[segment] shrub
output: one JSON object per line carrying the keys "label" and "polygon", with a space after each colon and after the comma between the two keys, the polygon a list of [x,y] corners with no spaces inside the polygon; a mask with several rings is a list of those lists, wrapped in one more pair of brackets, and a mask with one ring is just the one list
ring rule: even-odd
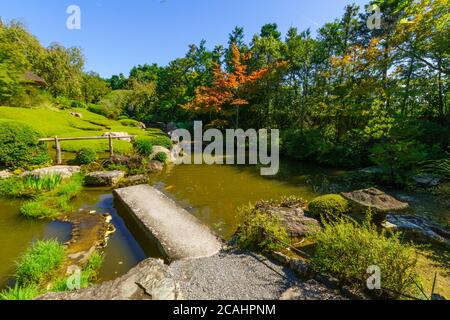
{"label": "shrub", "polygon": [[145,157],[149,157],[152,154],[153,150],[153,146],[149,138],[145,137],[137,137],[133,143],[133,146],[136,152],[140,155]]}
{"label": "shrub", "polygon": [[36,285],[39,284],[42,279],[47,276],[62,264],[65,254],[64,246],[55,240],[50,240],[46,241],[37,241],[27,250],[17,263],[17,267],[16,276],[18,284],[22,286]]}
{"label": "shrub", "polygon": [[162,163],[166,163],[167,159],[168,161],[168,156],[167,154],[163,152],[161,152],[157,153],[154,157],[153,160],[156,160]]}
{"label": "shrub", "polygon": [[27,125],[11,121],[2,121],[0,124],[0,166],[4,166],[16,168],[32,165],[39,165],[45,163],[50,162],[50,157],[48,154],[48,150],[44,144],[39,143],[39,134]]}
{"label": "shrub", "polygon": [[158,135],[156,136],[150,136],[149,139],[153,146],[161,146],[165,148],[170,149],[171,148],[173,144],[170,138],[164,135]]}
{"label": "shrub", "polygon": [[349,211],[349,204],[347,200],[341,196],[336,194],[331,194],[322,196],[316,198],[311,201],[308,207],[309,211],[314,217],[318,217],[328,219],[334,219],[340,217],[345,214]]}
{"label": "shrub", "polygon": [[79,164],[84,165],[90,164],[98,160],[98,158],[97,154],[95,150],[91,148],[86,147],[81,149],[77,152],[77,154],[75,160],[75,162]]}
{"label": "shrub", "polygon": [[238,218],[242,221],[235,235],[235,239],[238,246],[242,248],[264,252],[271,252],[284,249],[290,242],[290,240],[286,231],[282,226],[279,218],[275,216],[272,216],[257,209],[252,204],[238,209]]}
{"label": "shrub", "polygon": [[362,289],[366,288],[367,270],[369,266],[379,266],[382,278],[381,284],[382,289],[388,289],[388,294],[398,296],[391,291],[407,294],[414,294],[418,280],[416,272],[416,259],[414,247],[402,244],[398,234],[394,234],[388,237],[383,233],[379,234],[375,227],[368,222],[370,217],[362,226],[342,220],[331,224],[326,224],[323,230],[314,235],[316,247],[312,262],[316,270],[336,277],[345,284],[352,284]]}
{"label": "shrub", "polygon": [[16,283],[15,286],[4,290],[0,292],[0,300],[16,300],[20,301],[31,300],[35,298],[35,297],[39,295],[39,291],[38,290],[35,286],[31,286],[21,287]]}

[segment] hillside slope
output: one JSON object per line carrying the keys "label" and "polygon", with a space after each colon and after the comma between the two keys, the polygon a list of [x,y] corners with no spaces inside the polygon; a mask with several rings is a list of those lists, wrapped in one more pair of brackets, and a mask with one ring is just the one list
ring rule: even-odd
{"label": "hillside slope", "polygon": [[[126,132],[132,135],[144,135],[155,136],[164,135],[164,133],[156,129],[152,129],[147,131],[134,127],[124,126],[118,121],[108,119],[100,115],[92,113],[85,109],[71,109],[63,110],[43,108],[35,108],[31,109],[27,108],[0,107],[0,126],[2,121],[12,120],[26,124],[30,126],[41,134],[43,138],[52,137],[78,137],[101,136],[106,132]],[[108,144],[108,140],[88,140],[84,141],[65,141],[60,144],[63,151],[71,152],[75,152],[84,147],[88,146],[93,148],[98,152],[105,152],[109,150]],[[114,147],[116,152],[125,153],[131,150],[131,143],[124,141],[114,141]],[[81,113],[83,117],[79,118],[71,115],[71,112]]]}

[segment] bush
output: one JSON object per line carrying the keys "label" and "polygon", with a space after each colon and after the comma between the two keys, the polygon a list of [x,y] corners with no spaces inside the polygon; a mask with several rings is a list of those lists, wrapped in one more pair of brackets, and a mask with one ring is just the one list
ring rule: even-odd
{"label": "bush", "polygon": [[166,163],[168,159],[168,155],[167,154],[163,152],[161,152],[157,153],[154,157],[153,160],[156,160],[162,163]]}
{"label": "bush", "polygon": [[381,271],[381,283],[382,289],[388,289],[388,294],[392,295],[392,290],[399,293],[414,294],[418,280],[416,272],[416,260],[414,247],[402,244],[398,234],[394,234],[388,237],[383,233],[379,234],[374,226],[370,225],[369,217],[362,226],[342,220],[332,224],[325,224],[325,228],[314,236],[316,247],[312,262],[316,270],[336,277],[344,284],[352,284],[362,289],[366,289],[367,270],[369,266],[378,266]]}
{"label": "bush", "polygon": [[75,162],[79,164],[84,165],[90,164],[98,160],[98,158],[97,154],[95,150],[91,148],[86,147],[81,149],[80,149],[77,154],[75,160]]}
{"label": "bush", "polygon": [[242,248],[264,252],[271,252],[284,249],[290,242],[290,240],[286,231],[282,226],[279,218],[275,216],[272,216],[257,209],[252,204],[238,209],[238,218],[242,221],[235,235],[235,239],[238,246]]}
{"label": "bush", "polygon": [[11,121],[2,121],[0,124],[0,166],[4,166],[16,168],[34,165],[40,165],[51,161],[48,151],[45,145],[38,142],[40,137],[38,133],[28,126],[23,124]]}
{"label": "bush", "polygon": [[0,292],[0,300],[15,300],[20,301],[33,300],[36,296],[40,295],[38,290],[35,286],[31,286],[21,287],[16,283],[14,287],[10,288],[7,289]]}
{"label": "bush", "polygon": [[137,137],[133,143],[134,150],[140,155],[144,157],[148,157],[152,155],[153,149],[153,145],[148,137]]}
{"label": "bush", "polygon": [[349,204],[347,200],[341,196],[336,194],[330,194],[322,196],[316,198],[311,201],[308,208],[309,212],[315,217],[319,218],[331,219],[335,219],[341,217],[349,211]]}
{"label": "bush", "polygon": [[170,138],[164,135],[159,135],[157,136],[150,136],[149,139],[153,146],[161,146],[165,148],[170,149],[171,148],[173,144]]}
{"label": "bush", "polygon": [[55,240],[49,240],[47,241],[37,241],[27,250],[17,263],[17,269],[16,274],[17,281],[20,286],[38,285],[41,280],[47,276],[62,264],[65,254],[64,246]]}

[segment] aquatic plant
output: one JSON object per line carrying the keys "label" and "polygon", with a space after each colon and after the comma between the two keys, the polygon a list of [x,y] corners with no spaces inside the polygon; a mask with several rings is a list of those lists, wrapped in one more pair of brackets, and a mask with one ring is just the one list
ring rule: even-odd
{"label": "aquatic plant", "polygon": [[23,286],[37,285],[46,277],[55,270],[62,264],[65,254],[64,246],[55,240],[42,241],[37,241],[29,248],[26,251],[18,261],[17,264],[17,269],[15,274],[18,285]]}
{"label": "aquatic plant", "polygon": [[62,180],[63,180],[61,176],[60,175],[50,174],[51,175],[46,175],[41,177],[37,176],[27,176],[23,181],[25,189],[26,188],[30,188],[34,190],[36,192],[49,191],[54,189],[61,184]]}

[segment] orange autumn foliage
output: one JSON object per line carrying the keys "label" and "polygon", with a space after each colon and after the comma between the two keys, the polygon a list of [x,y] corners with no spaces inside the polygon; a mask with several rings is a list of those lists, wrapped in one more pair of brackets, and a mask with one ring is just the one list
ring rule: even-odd
{"label": "orange autumn foliage", "polygon": [[186,107],[198,111],[206,111],[221,112],[225,106],[238,106],[247,105],[250,103],[243,97],[243,92],[247,89],[249,85],[253,84],[258,80],[262,78],[269,72],[269,68],[263,68],[249,73],[247,63],[251,57],[251,53],[245,54],[241,54],[237,46],[233,44],[232,49],[231,69],[234,70],[230,73],[223,71],[220,65],[215,63],[213,73],[213,82],[211,86],[205,86],[197,88],[195,99]]}

